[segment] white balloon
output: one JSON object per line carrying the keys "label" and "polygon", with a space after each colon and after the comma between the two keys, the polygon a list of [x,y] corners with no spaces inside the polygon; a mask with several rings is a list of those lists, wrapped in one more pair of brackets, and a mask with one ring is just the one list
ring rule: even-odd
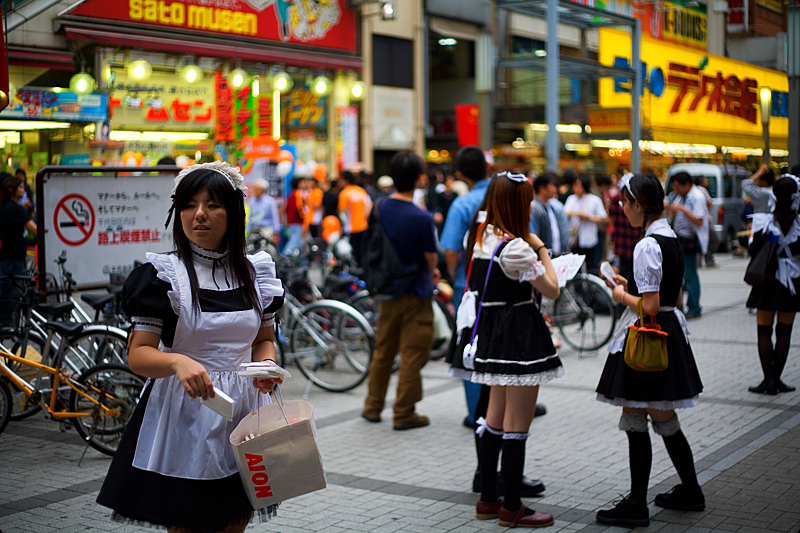
{"label": "white balloon", "polygon": [[138,166],[138,164],[135,158],[133,157],[129,157],[125,162],[125,166],[128,167],[134,167]]}
{"label": "white balloon", "polygon": [[290,161],[283,161],[278,163],[276,169],[277,173],[280,178],[285,178],[291,171],[293,163]]}
{"label": "white balloon", "polygon": [[311,172],[310,172],[307,164],[303,163],[295,166],[294,177],[299,178],[306,178],[311,176]]}
{"label": "white balloon", "polygon": [[307,162],[304,164],[308,167],[309,175],[309,176],[313,176],[314,171],[318,163],[312,160]]}
{"label": "white balloon", "polygon": [[176,165],[180,168],[185,169],[188,165],[189,157],[185,155],[180,155],[176,157]]}

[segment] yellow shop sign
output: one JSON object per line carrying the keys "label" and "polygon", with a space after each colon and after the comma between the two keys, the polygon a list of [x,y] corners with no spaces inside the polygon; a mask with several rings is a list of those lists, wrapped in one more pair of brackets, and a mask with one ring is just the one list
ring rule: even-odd
{"label": "yellow shop sign", "polygon": [[[643,35],[641,43],[641,67],[644,81],[641,104],[643,122],[655,130],[659,128],[753,136],[760,136],[762,131],[759,106],[759,89],[768,87],[772,94],[770,125],[771,136],[788,138],[788,78],[784,73],[662,42]],[[599,60],[603,65],[630,66],[631,40],[629,34],[614,29],[601,29],[599,33]],[[602,78],[599,83],[599,103],[602,108],[625,108],[631,106],[631,82],[624,78]]]}

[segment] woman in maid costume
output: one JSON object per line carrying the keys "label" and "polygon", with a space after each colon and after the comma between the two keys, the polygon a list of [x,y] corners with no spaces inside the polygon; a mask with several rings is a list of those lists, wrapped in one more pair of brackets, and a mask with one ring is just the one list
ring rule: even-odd
{"label": "woman in maid costume", "polygon": [[[499,524],[508,527],[545,527],[553,524],[553,515],[526,508],[521,501],[520,492],[525,460],[525,450],[540,385],[563,375],[563,368],[554,348],[548,328],[539,310],[538,293],[550,298],[559,296],[558,282],[545,245],[539,237],[529,232],[533,187],[523,175],[503,172],[493,179],[470,229],[465,257],[471,257],[468,285],[470,292],[466,293],[459,310],[461,338],[450,370],[452,375],[491,387],[486,420],[480,419],[479,466],[482,490],[480,500],[476,505],[476,519],[499,519]],[[502,449],[502,474],[506,500],[499,499],[496,491],[497,465]],[[471,320],[464,317],[467,307],[475,312]]]}
{"label": "woman in maid costume", "polygon": [[[129,423],[96,501],[112,509],[115,521],[167,527],[169,531],[243,531],[251,519],[265,519],[275,513],[275,506],[257,511],[255,517],[239,475],[229,437],[241,419],[257,407],[259,394],[268,394],[280,379],[251,379],[238,376],[239,364],[254,361],[275,360],[274,332],[275,312],[283,303],[284,290],[270,256],[263,251],[253,256],[245,256],[244,182],[237,169],[221,161],[190,166],[176,176],[170,217],[174,210],[173,236],[176,250],[166,254],[147,253],[147,262],[130,273],[123,290],[125,310],[133,319],[129,342],[129,365],[133,371],[149,378],[136,410]],[[235,401],[233,420],[228,421],[200,402],[215,395],[214,390],[221,390]]]}
{"label": "woman in maid costume", "polygon": [[[702,511],[705,506],[704,495],[698,483],[691,448],[680,427],[675,409],[693,407],[693,401],[702,391],[702,384],[688,340],[688,328],[680,308],[683,273],[683,253],[677,237],[664,217],[664,189],[655,176],[626,174],[619,182],[622,209],[633,226],[643,228],[644,236],[634,248],[632,281],[615,274],[613,283],[606,281],[613,290],[613,300],[626,306],[620,326],[609,344],[609,354],[597,388],[597,400],[623,407],[618,429],[626,432],[628,440],[631,487],[630,494],[617,502],[613,508],[599,511],[596,515],[596,521],[633,527],[649,525],[647,494],[652,460],[652,450],[647,421],[649,417],[655,432],[663,438],[667,450],[681,480],[670,492],[656,496],[655,503],[662,507],[681,510]],[[641,299],[644,314],[654,315],[662,330],[667,332],[668,368],[661,372],[634,371],[625,364],[623,354],[628,327],[636,321],[636,308]]]}
{"label": "woman in maid costume", "polygon": [[[787,362],[795,313],[800,309],[800,296],[798,292],[798,280],[800,276],[800,219],[797,214],[800,203],[800,179],[787,173],[774,183],[769,201],[772,213],[758,213],[753,215],[753,237],[748,251],[753,258],[767,241],[777,242],[777,270],[774,281],[761,286],[753,286],[747,302],[747,308],[757,308],[758,353],[764,377],[760,385],[749,387],[750,392],[773,395],[781,392],[795,392],[795,387],[781,381],[781,375]],[[775,343],[772,342],[772,331],[776,313]]]}

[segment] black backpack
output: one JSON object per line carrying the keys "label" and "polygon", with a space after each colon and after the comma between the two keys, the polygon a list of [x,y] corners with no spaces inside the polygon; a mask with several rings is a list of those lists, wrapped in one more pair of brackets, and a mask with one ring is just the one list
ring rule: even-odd
{"label": "black backpack", "polygon": [[367,289],[372,297],[378,301],[387,301],[404,295],[413,282],[419,270],[419,264],[415,265],[409,269],[405,269],[402,264],[395,248],[385,231],[380,218],[379,210],[384,198],[375,204],[368,218],[368,227],[365,231],[361,261],[361,265],[364,270],[364,279]]}

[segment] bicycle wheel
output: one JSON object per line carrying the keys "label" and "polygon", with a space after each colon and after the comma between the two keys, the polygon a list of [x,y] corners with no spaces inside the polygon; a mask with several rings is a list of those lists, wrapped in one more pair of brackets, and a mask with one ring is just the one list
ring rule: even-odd
{"label": "bicycle wheel", "polygon": [[0,381],[0,433],[2,433],[11,418],[12,408],[12,394],[5,382]]}
{"label": "bicycle wheel", "polygon": [[572,347],[580,351],[589,351],[598,349],[609,341],[613,333],[616,322],[616,317],[614,311],[614,303],[603,282],[595,276],[584,274],[577,274],[573,280],[569,281],[559,297],[554,303],[553,323],[559,330],[565,342]]}
{"label": "bicycle wheel", "polygon": [[99,364],[114,364],[127,367],[127,337],[120,331],[102,327],[96,328],[91,326],[82,333],[71,340],[64,356],[65,358],[64,364],[77,373],[81,373],[87,369]]}
{"label": "bicycle wheel", "polygon": [[[80,388],[89,398],[72,389],[69,400],[70,410],[74,412],[91,413],[86,417],[77,417],[72,419],[74,426],[83,439],[91,446],[102,453],[113,456],[118,446],[127,424],[137,405],[145,380],[127,368],[119,365],[104,364],[91,367],[76,380]],[[120,411],[117,416],[102,416],[102,406]]]}
{"label": "bicycle wheel", "polygon": [[374,347],[373,331],[364,317],[349,305],[336,301],[319,301],[306,306],[301,310],[302,320],[296,321],[287,329],[290,334],[289,341],[289,352],[284,355],[289,360],[294,360],[303,374],[316,385],[331,392],[342,392],[353,389],[363,382],[366,377]]}
{"label": "bicycle wheel", "polygon": [[[12,354],[37,363],[42,363],[42,358],[44,351],[45,339],[34,333],[30,332],[24,355],[22,348],[23,338],[16,333],[10,332],[0,333],[0,348],[5,350]],[[17,421],[27,418],[41,410],[40,399],[40,393],[35,393],[29,397],[23,391],[7,378],[2,378],[11,392],[13,401],[12,406],[11,421]],[[2,361],[20,377],[29,383],[35,388],[38,374],[36,369],[6,358]],[[52,383],[52,374],[44,373],[44,381],[48,384]]]}

